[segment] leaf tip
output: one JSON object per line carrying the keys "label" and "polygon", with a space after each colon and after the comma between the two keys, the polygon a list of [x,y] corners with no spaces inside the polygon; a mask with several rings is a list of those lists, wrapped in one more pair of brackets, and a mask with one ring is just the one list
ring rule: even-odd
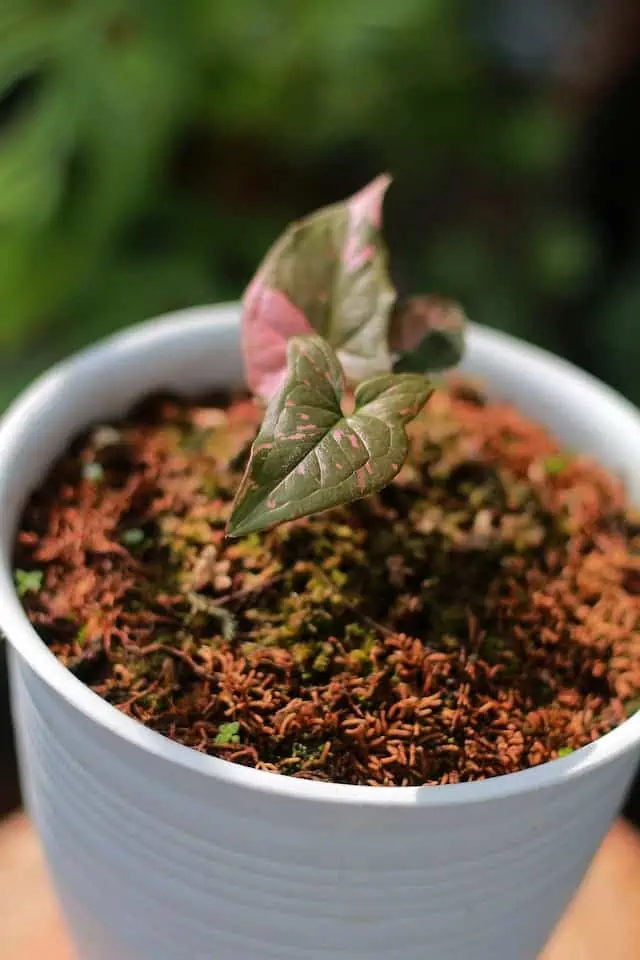
{"label": "leaf tip", "polygon": [[238,527],[234,524],[231,518],[227,523],[224,533],[225,539],[237,539],[241,535],[238,531]]}
{"label": "leaf tip", "polygon": [[359,221],[364,218],[368,219],[375,228],[379,230],[381,226],[382,216],[382,208],[385,195],[393,180],[389,173],[382,173],[376,177],[368,184],[352,196],[347,202],[347,207],[352,221]]}
{"label": "leaf tip", "polygon": [[[225,537],[229,539],[237,539],[248,534],[255,531],[256,527],[252,522],[253,511],[247,512],[245,499],[246,491],[246,482],[241,485],[237,493],[236,498],[232,507],[232,511],[225,528]],[[257,529],[260,529],[259,524]]]}

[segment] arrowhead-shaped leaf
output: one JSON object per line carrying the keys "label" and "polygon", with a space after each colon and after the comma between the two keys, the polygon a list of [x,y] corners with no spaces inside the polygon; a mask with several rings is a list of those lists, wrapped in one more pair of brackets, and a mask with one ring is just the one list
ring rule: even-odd
{"label": "arrowhead-shaped leaf", "polygon": [[290,337],[317,332],[334,347],[350,382],[356,382],[368,376],[390,370],[392,365],[388,345],[389,318],[396,296],[388,275],[386,251],[381,236],[382,202],[391,178],[385,175],[379,177],[347,201],[327,207],[290,226],[268,253],[245,294],[243,305],[243,346],[248,385],[256,395],[268,398],[282,385],[287,364],[287,344]]}
{"label": "arrowhead-shaped leaf", "polygon": [[398,472],[406,459],[408,444],[405,425],[422,409],[433,389],[424,376],[413,374],[382,374],[362,383],[355,390],[355,411],[348,415],[342,414],[341,403],[344,387],[343,373],[335,352],[321,337],[292,338],[288,346],[288,370],[283,388],[269,403],[261,429],[254,443],[249,463],[236,498],[227,532],[229,536],[240,536],[289,520],[315,513],[368,495],[386,486]]}
{"label": "arrowhead-shaped leaf", "polygon": [[463,354],[466,319],[461,307],[456,303],[437,296],[412,297],[397,303],[390,323],[390,349],[400,355],[393,368],[398,372],[424,372],[444,370],[458,364]]}

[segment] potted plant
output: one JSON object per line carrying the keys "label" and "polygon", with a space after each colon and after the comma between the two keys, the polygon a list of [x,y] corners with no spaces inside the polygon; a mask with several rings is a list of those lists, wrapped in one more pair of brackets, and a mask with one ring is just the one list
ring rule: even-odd
{"label": "potted plant", "polygon": [[[388,276],[379,220],[387,178],[379,178],[353,198],[294,225],[270,251],[245,297],[242,317],[235,305],[192,310],[153,321],[106,341],[53,369],[19,399],[0,427],[0,620],[11,647],[12,696],[25,792],[79,956],[88,960],[374,958],[535,958],[577,886],[624,797],[638,753],[640,669],[638,523],[624,496],[640,493],[640,416],[622,398],[566,363],[501,334],[470,327],[462,378],[434,384],[428,375],[457,361],[465,340],[460,309],[436,298],[398,298]],[[242,391],[244,378],[266,409]]]}

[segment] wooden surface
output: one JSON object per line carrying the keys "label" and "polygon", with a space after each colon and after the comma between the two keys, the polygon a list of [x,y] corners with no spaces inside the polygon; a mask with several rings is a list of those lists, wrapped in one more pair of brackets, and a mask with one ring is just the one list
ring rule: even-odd
{"label": "wooden surface", "polygon": [[[542,960],[623,960],[638,960],[640,953],[640,835],[622,822],[611,831],[574,904],[562,922]],[[17,815],[0,824],[0,914],[2,921],[0,936],[0,960],[73,960],[45,873],[38,841],[25,816]]]}

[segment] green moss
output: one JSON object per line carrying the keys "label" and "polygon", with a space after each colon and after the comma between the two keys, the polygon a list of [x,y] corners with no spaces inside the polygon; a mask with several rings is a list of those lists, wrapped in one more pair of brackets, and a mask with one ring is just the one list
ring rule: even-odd
{"label": "green moss", "polygon": [[121,535],[121,541],[125,546],[133,547],[141,545],[145,539],[145,534],[143,530],[139,528],[131,528],[124,531]]}
{"label": "green moss", "polygon": [[323,743],[299,742],[293,742],[291,749],[292,758],[305,762],[318,759],[323,749]]}
{"label": "green moss", "polygon": [[[238,447],[237,438],[216,429],[215,441],[178,443],[182,430],[193,431],[187,402],[160,403],[144,421],[118,425],[127,457],[111,462],[89,499],[80,468],[88,454],[81,442],[69,453],[63,470],[49,478],[26,515],[16,556],[16,584],[34,621],[61,660],[103,697],[140,721],[189,746],[244,763],[265,762],[285,773],[351,782],[430,783],[510,772],[527,764],[530,752],[550,759],[605,732],[619,713],[605,698],[585,735],[573,735],[570,719],[590,706],[595,677],[606,675],[615,691],[616,662],[628,664],[632,640],[628,635],[603,650],[597,618],[602,591],[582,596],[578,572],[596,537],[628,529],[616,497],[608,494],[598,472],[582,480],[594,518],[586,532],[578,485],[569,504],[555,510],[559,485],[523,462],[523,447],[538,468],[544,457],[535,451],[540,434],[503,407],[475,407],[470,424],[452,420],[450,397],[436,396],[434,408],[414,423],[408,472],[379,494],[338,509],[231,542],[224,539],[223,530],[240,477],[222,453]],[[570,627],[577,603],[591,607],[590,631],[577,649]],[[130,551],[94,552],[85,545],[95,529],[114,543],[129,541]],[[500,421],[518,425],[508,446],[500,446]],[[476,746],[481,766],[465,768],[466,743]],[[71,522],[62,537],[58,521],[61,495]],[[37,555],[44,548],[54,559],[46,565],[47,591]],[[121,492],[137,478],[145,478],[134,498]],[[607,550],[598,549],[598,568],[608,577]],[[635,690],[625,703],[629,715],[640,707]],[[565,705],[559,692],[574,690],[578,704]],[[523,737],[505,749],[506,729]],[[616,622],[616,609],[607,612],[602,625]],[[612,569],[619,570],[621,538]],[[47,508],[54,519],[43,532]],[[233,417],[219,410],[221,422]],[[69,475],[79,479],[69,490]]]}
{"label": "green moss", "polygon": [[481,654],[490,664],[494,665],[500,662],[505,648],[505,644],[503,639],[495,635],[490,635],[486,636],[482,642],[481,649]]}
{"label": "green moss", "polygon": [[640,709],[640,697],[636,697],[628,702],[625,707],[627,717],[631,717],[635,715]]}
{"label": "green moss", "polygon": [[555,476],[560,474],[571,465],[573,459],[568,453],[552,454],[544,459],[543,463],[543,467],[548,476]]}

